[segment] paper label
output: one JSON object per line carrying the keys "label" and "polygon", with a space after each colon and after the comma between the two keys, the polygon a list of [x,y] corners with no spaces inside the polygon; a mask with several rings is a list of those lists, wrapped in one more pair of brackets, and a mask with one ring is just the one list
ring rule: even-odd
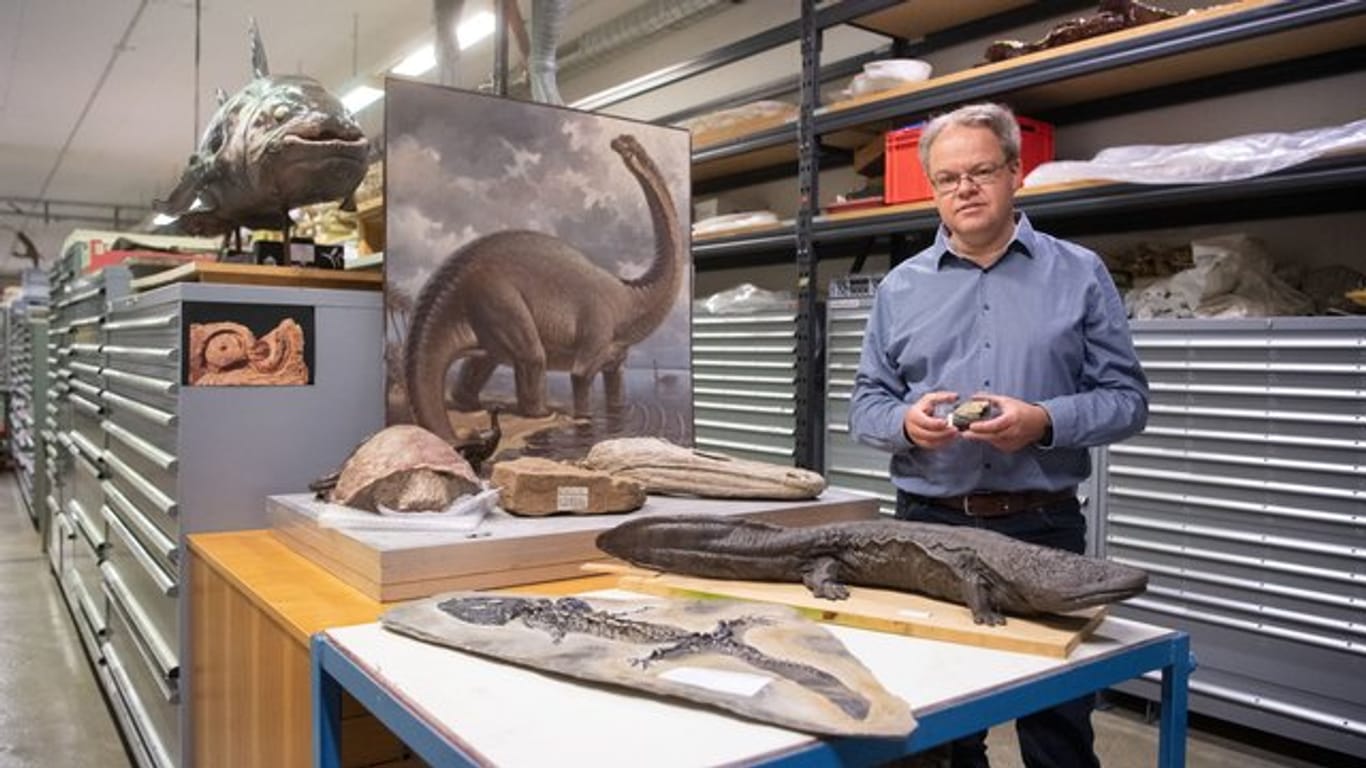
{"label": "paper label", "polygon": [[589,490],[587,486],[565,486],[557,489],[557,510],[573,512],[588,510]]}
{"label": "paper label", "polygon": [[914,609],[906,609],[898,610],[898,615],[905,616],[910,618],[927,619],[931,617],[933,613]]}
{"label": "paper label", "polygon": [[690,667],[677,667],[664,672],[658,677],[669,681],[733,695],[751,697],[759,693],[772,681],[771,677],[749,673]]}

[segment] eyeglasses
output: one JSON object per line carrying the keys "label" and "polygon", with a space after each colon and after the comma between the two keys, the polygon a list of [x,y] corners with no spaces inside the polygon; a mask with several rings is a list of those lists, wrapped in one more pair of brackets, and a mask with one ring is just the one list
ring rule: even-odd
{"label": "eyeglasses", "polygon": [[934,174],[930,180],[935,191],[940,194],[948,194],[956,191],[963,180],[967,180],[972,186],[980,188],[995,180],[1000,171],[1008,167],[1008,163],[1001,163],[979,166],[963,174],[947,172]]}

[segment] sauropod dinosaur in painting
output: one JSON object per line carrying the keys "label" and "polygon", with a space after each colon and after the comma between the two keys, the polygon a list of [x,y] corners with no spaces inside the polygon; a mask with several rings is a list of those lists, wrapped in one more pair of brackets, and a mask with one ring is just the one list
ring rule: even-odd
{"label": "sauropod dinosaur in painting", "polygon": [[516,230],[497,232],[471,242],[450,255],[423,285],[415,304],[404,349],[404,368],[409,404],[417,424],[449,440],[454,438],[444,400],[446,374],[457,359],[465,359],[456,387],[456,406],[462,410],[478,410],[478,394],[499,363],[513,366],[518,409],[525,417],[547,416],[545,370],[568,370],[571,375],[575,416],[588,416],[591,382],[601,371],[609,408],[620,407],[623,395],[622,367],[630,347],[650,335],[672,310],[683,280],[686,254],[674,202],[661,172],[633,135],[620,135],[609,144],[640,184],[651,214],[655,243],[654,261],[642,276],[628,280],[607,271],[561,240],[545,233]]}

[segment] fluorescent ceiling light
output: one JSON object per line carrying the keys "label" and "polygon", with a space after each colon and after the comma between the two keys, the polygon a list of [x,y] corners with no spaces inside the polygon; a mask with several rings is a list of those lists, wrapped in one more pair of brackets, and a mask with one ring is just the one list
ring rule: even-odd
{"label": "fluorescent ceiling light", "polygon": [[[492,34],[496,25],[496,18],[492,12],[482,11],[473,15],[458,26],[456,32],[458,45],[461,50],[469,48]],[[427,44],[414,51],[389,70],[391,73],[402,76],[415,77],[424,75],[436,68],[436,56],[434,44]]]}
{"label": "fluorescent ceiling light", "polygon": [[459,47],[463,50],[470,47],[492,34],[495,29],[496,20],[494,14],[489,11],[481,11],[460,24],[457,29],[457,38]]}
{"label": "fluorescent ceiling light", "polygon": [[157,226],[164,226],[177,221],[178,216],[174,216],[163,213],[157,213],[152,220],[152,225]]}
{"label": "fluorescent ceiling light", "polygon": [[428,44],[410,54],[390,70],[394,74],[411,77],[415,77],[423,75],[435,68],[436,64],[435,48],[433,44]]}
{"label": "fluorescent ceiling light", "polygon": [[342,97],[342,103],[352,114],[356,114],[384,96],[383,90],[366,85],[357,85]]}

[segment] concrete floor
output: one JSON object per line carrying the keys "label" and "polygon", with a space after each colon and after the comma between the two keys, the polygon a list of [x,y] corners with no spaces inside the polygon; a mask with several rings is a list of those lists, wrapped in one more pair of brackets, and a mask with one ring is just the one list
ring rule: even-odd
{"label": "concrete floor", "polygon": [[26,512],[11,472],[0,473],[0,627],[5,627],[0,636],[0,768],[58,768],[84,766],[119,768],[131,765],[44,554],[38,536]]}
{"label": "concrete floor", "polygon": [[[0,768],[58,768],[81,766],[120,768],[131,765],[44,555],[10,472],[0,473],[0,625],[7,629],[0,637]],[[1304,746],[1271,741],[1269,750],[1249,746],[1247,735],[1198,718],[1192,725],[1187,745],[1187,764],[1193,768],[1310,768],[1338,763],[1315,754],[1309,762],[1289,755],[1305,755]],[[1129,707],[1113,707],[1094,714],[1098,753],[1105,768],[1150,768],[1155,765],[1157,726]],[[1012,725],[992,729],[988,742],[994,768],[1021,768]]]}

